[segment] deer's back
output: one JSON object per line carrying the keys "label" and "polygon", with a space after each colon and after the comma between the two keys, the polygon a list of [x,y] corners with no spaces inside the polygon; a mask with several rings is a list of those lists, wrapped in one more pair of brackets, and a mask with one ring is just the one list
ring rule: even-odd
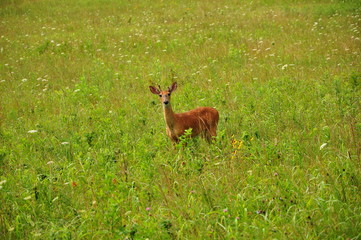
{"label": "deer's back", "polygon": [[219,118],[219,114],[217,110],[213,108],[209,107],[200,107],[195,109],[194,109],[187,112],[175,114],[176,125],[175,126],[179,132],[183,132],[187,129],[192,128],[192,135],[198,135],[198,134],[206,129],[209,129],[217,126]]}

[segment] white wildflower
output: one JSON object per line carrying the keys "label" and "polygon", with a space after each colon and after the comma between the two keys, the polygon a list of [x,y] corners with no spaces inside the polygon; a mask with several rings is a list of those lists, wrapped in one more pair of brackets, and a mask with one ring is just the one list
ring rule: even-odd
{"label": "white wildflower", "polygon": [[28,133],[37,133],[39,131],[37,130],[29,130]]}
{"label": "white wildflower", "polygon": [[328,143],[323,143],[320,147],[319,149],[322,150],[327,144]]}
{"label": "white wildflower", "polygon": [[282,66],[281,69],[283,70],[287,68],[288,66],[288,64],[286,64]]}

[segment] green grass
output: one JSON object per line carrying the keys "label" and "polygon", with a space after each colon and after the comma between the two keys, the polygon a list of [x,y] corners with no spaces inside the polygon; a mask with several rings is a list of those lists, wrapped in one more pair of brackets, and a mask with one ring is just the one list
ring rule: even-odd
{"label": "green grass", "polygon": [[[275,1],[267,0],[245,1],[148,1],[82,0],[78,1],[28,0],[3,0],[0,4],[0,237],[7,239],[361,239],[361,110],[360,106],[361,86],[361,4],[357,1]],[[147,87],[154,84],[168,85],[177,80],[179,87],[172,97],[173,110],[181,112],[200,106],[216,107],[220,113],[217,142],[211,146],[201,139],[189,140],[186,147],[173,147],[166,135],[161,105]]]}

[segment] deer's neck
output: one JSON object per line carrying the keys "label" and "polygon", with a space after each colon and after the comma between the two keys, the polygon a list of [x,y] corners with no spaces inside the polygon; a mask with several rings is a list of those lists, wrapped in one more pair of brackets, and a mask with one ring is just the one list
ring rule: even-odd
{"label": "deer's neck", "polygon": [[173,129],[174,128],[175,116],[174,117],[175,113],[173,111],[171,106],[170,103],[166,106],[163,106],[164,112],[164,116],[166,123],[166,124],[169,129]]}

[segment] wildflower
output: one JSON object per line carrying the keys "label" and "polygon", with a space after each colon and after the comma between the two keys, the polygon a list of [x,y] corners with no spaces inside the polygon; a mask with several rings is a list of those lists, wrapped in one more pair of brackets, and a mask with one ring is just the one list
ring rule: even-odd
{"label": "wildflower", "polygon": [[146,211],[150,211],[151,209],[152,208],[148,207],[147,206]]}
{"label": "wildflower", "polygon": [[73,181],[72,184],[73,187],[76,187],[77,185],[77,183]]}
{"label": "wildflower", "polygon": [[61,145],[68,145],[70,143],[68,142],[62,142]]}
{"label": "wildflower", "polygon": [[328,143],[324,143],[320,146],[319,150],[322,150],[327,144]]}
{"label": "wildflower", "polygon": [[54,163],[54,161],[51,161],[47,162],[47,165],[50,165]]}
{"label": "wildflower", "polygon": [[25,200],[30,200],[31,198],[31,196],[28,196],[23,199]]}
{"label": "wildflower", "polygon": [[29,130],[28,133],[37,133],[39,131],[37,130]]}
{"label": "wildflower", "polygon": [[228,211],[227,207],[226,209],[223,209],[223,212],[228,212]]}
{"label": "wildflower", "polygon": [[261,210],[257,210],[256,213],[259,214],[265,214],[265,211]]}

